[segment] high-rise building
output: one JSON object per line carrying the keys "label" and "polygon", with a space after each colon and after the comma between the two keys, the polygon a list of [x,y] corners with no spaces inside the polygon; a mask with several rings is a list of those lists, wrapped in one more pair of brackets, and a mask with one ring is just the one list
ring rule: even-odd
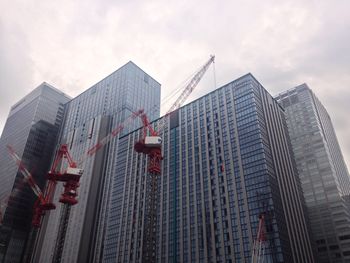
{"label": "high-rise building", "polygon": [[312,91],[305,83],[299,86],[282,93],[277,96],[278,100],[285,109],[288,127],[295,158],[308,212],[315,247],[315,251],[318,256],[318,262],[322,263],[331,262],[350,262],[350,217],[348,207],[345,198],[349,194],[350,188],[350,181],[349,174],[342,155],[330,117],[324,107]]}
{"label": "high-rise building", "polygon": [[[307,226],[299,178],[296,173],[285,121],[284,111],[271,96],[250,73],[182,107],[171,115],[162,134],[162,173],[158,179],[157,246],[156,252],[157,262],[251,262],[252,246],[258,231],[259,216],[264,214],[266,238],[264,254],[264,262],[284,262],[307,263],[314,262]],[[112,171],[111,189],[108,198],[107,225],[103,253],[103,262],[142,262],[145,214],[145,192],[150,179],[147,175],[147,156],[135,152],[134,145],[143,134],[140,129],[120,137],[116,163]]]}
{"label": "high-rise building", "polygon": [[[159,118],[160,110],[160,84],[152,78],[132,62],[128,63],[87,90],[69,102],[61,142],[67,144],[70,152],[75,160],[81,159],[88,150],[134,112],[142,108],[146,111],[151,113],[150,118],[154,119]],[[59,206],[55,210],[50,212],[49,216],[43,224],[42,233],[37,243],[37,250],[33,262],[52,262],[56,244],[64,244],[60,262],[99,262],[100,251],[103,246],[104,226],[107,204],[101,201],[109,191],[111,174],[115,169],[115,162],[118,145],[118,137],[115,137],[109,144],[94,155],[86,159],[81,167],[84,171],[78,190],[78,204],[71,207],[69,221],[62,223],[62,211]],[[63,241],[58,239],[59,224],[64,224],[67,230]],[[135,122],[124,129],[125,133],[140,126],[140,123]],[[61,184],[56,191],[54,200],[56,204],[62,191]]]}
{"label": "high-rise building", "polygon": [[58,90],[46,83],[43,83],[13,106],[10,111],[0,141],[0,177],[2,181],[0,187],[0,196],[2,203],[2,211],[3,218],[0,233],[0,262],[22,262],[25,256],[26,246],[28,246],[28,236],[30,232],[33,205],[36,198],[29,186],[23,182],[23,175],[18,171],[19,167],[11,158],[5,146],[11,145],[23,161],[23,164],[28,170],[33,172],[33,176],[38,185],[42,188],[45,184],[46,180],[46,173],[49,167],[55,146],[57,142],[57,137],[64,117],[65,103],[71,99]]}

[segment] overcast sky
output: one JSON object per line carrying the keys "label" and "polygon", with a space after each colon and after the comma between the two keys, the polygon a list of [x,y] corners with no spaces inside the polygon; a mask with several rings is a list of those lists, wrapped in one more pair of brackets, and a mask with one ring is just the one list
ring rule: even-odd
{"label": "overcast sky", "polygon": [[209,70],[191,98],[196,98],[249,72],[253,74],[272,95],[306,82],[313,90],[327,109],[333,121],[346,163],[350,166],[350,50],[350,0],[324,1],[282,1],[278,0],[234,1],[207,0],[195,1],[182,0],[172,1],[162,1],[110,0],[102,1],[82,0],[38,1],[0,0],[0,134],[11,106],[42,82],[46,81],[71,96],[77,95],[130,60],[138,65],[162,84],[162,97],[166,96],[207,60],[210,54],[216,54],[216,84],[213,70]]}

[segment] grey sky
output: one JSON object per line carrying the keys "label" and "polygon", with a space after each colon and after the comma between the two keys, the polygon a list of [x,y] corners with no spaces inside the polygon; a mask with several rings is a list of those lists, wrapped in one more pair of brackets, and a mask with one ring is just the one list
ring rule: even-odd
{"label": "grey sky", "polygon": [[[50,1],[0,0],[0,131],[2,131],[10,106],[42,82],[46,81],[74,97],[131,59],[162,84],[162,97],[169,93],[209,58],[209,54],[216,54],[216,72],[217,86],[221,86],[250,71],[273,95],[305,82],[310,86],[326,107],[333,121],[346,162],[350,166],[350,121],[348,115],[350,111],[350,17],[347,12],[350,8],[350,0],[326,1],[301,1],[295,0],[287,1],[261,0],[251,1],[215,1],[211,0],[191,1],[180,0],[174,1],[112,1],[72,0]],[[196,98],[214,89],[213,73],[209,71],[191,98]]]}

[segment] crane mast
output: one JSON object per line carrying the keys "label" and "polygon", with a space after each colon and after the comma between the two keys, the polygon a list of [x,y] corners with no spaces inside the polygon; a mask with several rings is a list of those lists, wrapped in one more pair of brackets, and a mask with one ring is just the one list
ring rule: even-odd
{"label": "crane mast", "polygon": [[[64,190],[59,200],[62,204],[61,211],[59,228],[53,258],[53,262],[57,263],[61,262],[62,253],[69,219],[70,215],[71,207],[72,206],[78,203],[77,196],[77,189],[79,186],[79,180],[83,173],[83,169],[77,167],[76,163],[71,156],[68,150],[68,146],[64,143],[60,148],[51,169],[48,174],[49,181],[55,182],[59,181],[64,182]],[[57,168],[64,158],[68,161],[68,168],[63,173]]]}
{"label": "crane mast", "polygon": [[[139,110],[132,113],[132,114],[97,143],[89,149],[86,153],[78,162],[74,162],[70,156],[66,145],[63,146],[64,150],[58,158],[62,159],[63,156],[67,158],[69,163],[69,166],[67,170],[63,175],[55,173],[50,171],[48,176],[53,180],[59,180],[65,182],[65,190],[61,197],[60,202],[63,203],[61,210],[58,235],[56,241],[53,258],[53,262],[57,263],[61,262],[62,254],[64,246],[67,229],[71,210],[71,206],[77,204],[79,200],[75,200],[77,195],[76,190],[79,185],[79,180],[84,170],[77,168],[77,167],[82,165],[86,159],[94,155],[107,144],[115,137],[128,125],[135,119],[143,113],[143,110]],[[53,167],[57,166],[59,160],[57,158]]]}
{"label": "crane mast", "polygon": [[[69,216],[70,206],[75,204],[78,202],[76,198],[77,194],[77,189],[79,185],[79,180],[84,170],[78,168],[69,153],[67,145],[61,145],[59,149],[50,171],[48,173],[48,183],[44,193],[36,183],[31,173],[26,168],[19,157],[11,146],[7,146],[9,153],[18,166],[19,167],[19,171],[24,177],[23,183],[28,183],[35,195],[38,197],[33,208],[32,227],[33,227],[29,236],[27,250],[25,254],[24,262],[30,262],[31,258],[30,254],[34,245],[38,230],[41,226],[42,217],[44,216],[46,211],[55,209],[57,207],[52,202],[54,190],[57,183],[59,181],[64,183],[64,190],[59,201],[64,204],[64,206],[68,207],[62,217],[68,220]],[[69,165],[66,171],[60,173],[58,167],[63,159],[67,159]],[[55,254],[57,254],[57,258],[60,258],[61,250],[55,248]],[[63,237],[65,234],[65,229],[61,230]]]}

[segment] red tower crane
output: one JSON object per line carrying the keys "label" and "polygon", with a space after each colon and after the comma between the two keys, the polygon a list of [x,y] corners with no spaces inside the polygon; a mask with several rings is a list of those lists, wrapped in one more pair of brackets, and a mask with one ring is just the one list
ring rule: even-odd
{"label": "red tower crane", "polygon": [[[90,148],[82,158],[76,163],[72,159],[69,154],[67,145],[63,146],[61,154],[59,154],[54,163],[52,171],[49,172],[49,179],[51,178],[52,182],[59,181],[65,182],[65,190],[60,199],[60,202],[64,204],[61,211],[60,220],[58,234],[56,241],[53,258],[53,262],[59,263],[61,260],[65,239],[68,223],[70,215],[71,206],[77,203],[76,197],[77,195],[76,190],[79,185],[79,179],[83,172],[82,169],[76,168],[77,166],[81,166],[86,159],[87,158],[92,156],[98,151],[106,145],[111,139],[115,137],[129,124],[136,118],[142,114],[144,110],[139,110],[139,111],[132,113],[124,122],[120,124],[107,135],[103,138],[96,144]],[[69,166],[66,172],[62,174],[54,172],[59,162],[64,156],[68,159]]]}
{"label": "red tower crane", "polygon": [[[144,249],[144,262],[155,262],[155,253],[156,241],[155,237],[156,215],[157,204],[156,200],[157,186],[157,179],[161,172],[161,139],[160,135],[170,114],[181,106],[197,85],[212,62],[214,62],[215,56],[211,56],[202,68],[195,74],[171,108],[163,117],[158,124],[158,131],[156,132],[152,127],[143,109],[133,113],[123,123],[119,125],[110,133],[87,151],[86,155],[78,162],[74,162],[68,150],[67,145],[62,145],[59,149],[51,169],[48,174],[48,183],[44,194],[35,182],[31,174],[23,165],[21,160],[15,152],[12,147],[8,146],[9,152],[19,167],[19,171],[24,175],[26,181],[38,198],[34,206],[34,213],[32,221],[33,228],[40,228],[42,218],[47,210],[52,210],[56,207],[52,202],[55,187],[58,181],[64,182],[64,190],[59,201],[63,204],[57,240],[54,252],[54,262],[60,262],[70,213],[71,206],[77,204],[77,189],[79,186],[79,180],[83,173],[82,169],[78,168],[87,158],[93,155],[121,132],[127,124],[131,123],[136,117],[141,117],[143,125],[143,137],[135,146],[135,151],[149,155],[149,161],[148,169],[151,179],[151,186],[148,190],[147,204],[150,208],[148,212],[145,228]],[[67,171],[61,172],[57,169],[63,159],[67,159],[68,163]]]}
{"label": "red tower crane", "polygon": [[[83,173],[83,169],[77,167],[76,163],[71,156],[68,150],[68,146],[64,143],[60,148],[53,163],[52,167],[48,174],[49,184],[48,182],[47,190],[50,194],[50,198],[52,199],[56,183],[59,181],[64,183],[64,190],[59,200],[63,204],[60,224],[60,228],[58,232],[58,239],[62,242],[57,242],[55,248],[53,260],[55,262],[60,262],[64,243],[64,240],[67,228],[67,223],[69,218],[71,206],[78,203],[77,196],[77,189],[79,186],[79,180]],[[64,172],[60,172],[59,166],[62,162],[63,159],[66,159],[68,163],[68,167]]]}
{"label": "red tower crane", "polygon": [[[149,156],[148,172],[150,176],[151,186],[147,189],[146,206],[150,208],[148,214],[145,226],[144,262],[155,262],[155,251],[156,241],[155,237],[156,217],[156,212],[157,204],[156,200],[157,186],[157,179],[161,172],[161,139],[160,135],[166,123],[166,121],[172,112],[180,107],[188,97],[197,85],[211,64],[214,62],[215,56],[211,55],[209,59],[194,76],[186,86],[181,94],[158,124],[158,131],[156,132],[152,127],[145,113],[142,109],[132,113],[124,122],[118,125],[115,129],[87,151],[86,155],[78,162],[78,165],[82,164],[85,159],[93,155],[113,138],[117,136],[123,129],[137,117],[141,118],[143,125],[143,137],[135,146],[135,151],[144,153]],[[69,206],[66,206],[60,219],[59,235],[57,239],[54,255],[54,262],[60,262],[70,210]],[[149,130],[150,137],[147,135]]]}
{"label": "red tower crane", "polygon": [[[83,171],[82,169],[76,168],[76,164],[73,160],[68,151],[67,145],[61,145],[53,164],[51,169],[48,174],[49,181],[44,194],[36,183],[31,173],[27,170],[22,161],[15,151],[11,146],[7,146],[10,154],[15,161],[18,166],[20,171],[24,177],[24,182],[28,183],[31,188],[38,198],[34,205],[34,210],[32,222],[32,226],[36,228],[40,227],[42,217],[45,213],[45,211],[55,209],[56,206],[52,203],[52,199],[55,187],[58,181],[64,182],[64,192],[60,198],[60,202],[68,204],[73,205],[77,203],[76,196],[77,196],[76,189],[78,188],[80,176],[82,175]],[[58,167],[63,158],[67,158],[69,165],[67,169],[64,173],[57,170]]]}
{"label": "red tower crane", "polygon": [[[77,196],[77,189],[79,186],[79,180],[83,173],[83,170],[79,168],[87,158],[92,156],[112,139],[118,135],[122,130],[136,118],[142,114],[144,110],[140,110],[135,112],[122,123],[117,126],[114,130],[87,151],[87,153],[77,162],[74,161],[69,152],[67,145],[61,145],[57,153],[56,157],[48,174],[48,181],[44,194],[36,183],[31,173],[27,170],[22,161],[11,146],[7,146],[10,154],[18,166],[21,173],[24,177],[22,184],[28,183],[31,188],[38,198],[35,203],[33,209],[33,213],[32,224],[33,228],[30,234],[29,241],[30,239],[28,251],[32,251],[35,242],[37,230],[41,225],[42,218],[47,210],[51,210],[56,208],[55,204],[52,203],[54,193],[57,182],[64,182],[64,190],[59,201],[63,204],[57,240],[54,252],[53,262],[60,262],[62,254],[68,222],[70,214],[70,207],[78,203]],[[61,173],[59,167],[63,159],[67,159],[68,165],[67,169]]]}
{"label": "red tower crane", "polygon": [[181,106],[192,92],[202,78],[209,67],[214,62],[215,56],[211,55],[209,59],[194,76],[185,87],[180,95],[164,116],[159,122],[157,132],[153,129],[145,113],[140,116],[143,124],[143,135],[140,141],[135,144],[134,148],[136,152],[148,155],[149,160],[147,169],[149,178],[149,183],[146,189],[145,208],[146,206],[145,217],[143,247],[143,263],[152,263],[156,262],[156,242],[157,212],[158,202],[157,198],[158,194],[158,179],[161,174],[161,163],[162,157],[161,150],[162,140],[160,136],[171,113],[173,112]]}
{"label": "red tower crane", "polygon": [[[59,201],[66,206],[70,207],[78,202],[76,198],[77,194],[77,189],[79,185],[79,180],[84,170],[78,168],[69,153],[67,145],[61,145],[58,151],[50,171],[48,173],[48,181],[44,194],[36,183],[31,173],[27,170],[22,161],[11,146],[7,146],[10,154],[18,166],[20,171],[24,177],[23,183],[28,183],[31,188],[38,198],[34,204],[33,211],[32,224],[33,228],[30,234],[26,256],[27,256],[26,260],[30,261],[30,254],[28,257],[28,252],[30,253],[36,238],[37,229],[40,228],[42,219],[46,211],[55,209],[57,207],[52,202],[55,187],[58,181],[64,182],[64,190]],[[61,163],[62,159],[67,159],[68,163],[68,167],[64,172],[60,172],[58,168]]]}

